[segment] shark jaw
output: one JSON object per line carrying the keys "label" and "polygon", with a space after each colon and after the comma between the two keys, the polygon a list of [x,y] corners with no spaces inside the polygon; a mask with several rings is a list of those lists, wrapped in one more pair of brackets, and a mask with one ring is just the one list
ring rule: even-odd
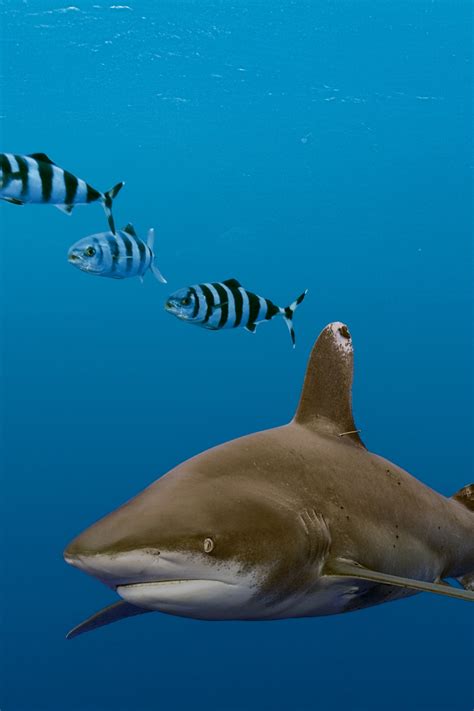
{"label": "shark jaw", "polygon": [[125,601],[145,610],[150,610],[199,619],[236,619],[244,607],[248,612],[254,607],[252,600],[258,591],[256,576],[243,574],[238,564],[213,565],[203,556],[168,551],[138,550],[119,553],[65,555],[65,561],[96,578],[114,590]]}
{"label": "shark jaw", "polygon": [[235,615],[235,609],[248,602],[248,592],[241,584],[224,582],[210,579],[184,579],[154,582],[129,584],[117,587],[116,591],[124,600],[141,608],[202,619],[221,619]]}

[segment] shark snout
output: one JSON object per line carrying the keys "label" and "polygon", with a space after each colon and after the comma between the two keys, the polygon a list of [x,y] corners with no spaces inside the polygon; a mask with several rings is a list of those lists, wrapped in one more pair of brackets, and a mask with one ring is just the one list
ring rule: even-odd
{"label": "shark snout", "polygon": [[133,550],[119,553],[109,552],[93,553],[79,552],[69,546],[64,553],[64,558],[67,563],[98,579],[109,587],[116,588],[122,585],[151,582],[161,579],[164,575],[163,566],[159,565],[158,560],[160,553],[154,550]]}

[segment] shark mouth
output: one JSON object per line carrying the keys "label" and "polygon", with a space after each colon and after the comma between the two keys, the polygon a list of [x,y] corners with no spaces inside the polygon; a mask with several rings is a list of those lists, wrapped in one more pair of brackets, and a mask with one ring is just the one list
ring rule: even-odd
{"label": "shark mouth", "polygon": [[171,612],[179,610],[180,614],[192,614],[198,610],[203,614],[209,614],[224,605],[229,605],[234,597],[242,598],[242,591],[237,584],[209,579],[176,579],[151,582],[139,582],[117,585],[116,591],[125,601],[145,609],[167,611]]}
{"label": "shark mouth", "polygon": [[237,569],[227,568],[220,579],[213,576],[217,573],[200,560],[169,553],[158,555],[144,551],[130,551],[111,556],[106,554],[89,555],[85,554],[64,555],[67,562],[96,578],[113,590],[127,603],[148,611],[158,611],[203,619],[224,619],[235,616],[243,606],[249,603],[255,593],[255,581],[252,577],[239,575]]}

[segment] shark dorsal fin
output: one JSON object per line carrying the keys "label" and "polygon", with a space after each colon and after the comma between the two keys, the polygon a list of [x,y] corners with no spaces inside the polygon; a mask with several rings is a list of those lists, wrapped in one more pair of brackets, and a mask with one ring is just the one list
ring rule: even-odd
{"label": "shark dorsal fin", "polygon": [[313,348],[308,363],[302,393],[294,421],[309,428],[330,434],[339,435],[359,446],[364,446],[356,430],[352,412],[353,353],[352,340],[347,326],[339,322],[328,324],[320,334]]}

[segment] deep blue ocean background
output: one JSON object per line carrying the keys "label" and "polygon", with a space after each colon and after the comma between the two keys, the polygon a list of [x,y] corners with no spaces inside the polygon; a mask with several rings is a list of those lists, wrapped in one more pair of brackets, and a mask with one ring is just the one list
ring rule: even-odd
{"label": "deep blue ocean background", "polygon": [[[230,438],[289,421],[295,409],[309,351],[319,331],[333,319],[349,324],[356,350],[354,410],[366,444],[447,496],[474,480],[472,445],[473,346],[472,181],[472,3],[458,0],[300,0],[123,0],[129,5],[96,1],[1,0],[1,151],[21,153],[43,152],[102,191],[122,179],[127,182],[114,207],[118,226],[133,222],[140,234],[155,226],[157,261],[170,283],[104,280],[78,272],[66,262],[67,248],[79,238],[107,228],[101,207],[77,208],[70,219],[51,207],[0,205],[2,406],[1,495],[1,711],[154,711],[158,709],[233,711],[355,711],[470,710],[473,706],[473,617],[468,603],[427,595],[342,616],[263,623],[208,623],[154,614],[123,622],[67,642],[65,632],[91,613],[116,599],[110,589],[63,563],[62,550],[72,537],[187,457]],[[296,315],[297,350],[293,352],[285,325],[278,320],[260,327],[255,336],[243,331],[208,332],[174,320],[162,309],[167,295],[183,285],[232,277],[284,306],[307,287],[311,293]]]}

